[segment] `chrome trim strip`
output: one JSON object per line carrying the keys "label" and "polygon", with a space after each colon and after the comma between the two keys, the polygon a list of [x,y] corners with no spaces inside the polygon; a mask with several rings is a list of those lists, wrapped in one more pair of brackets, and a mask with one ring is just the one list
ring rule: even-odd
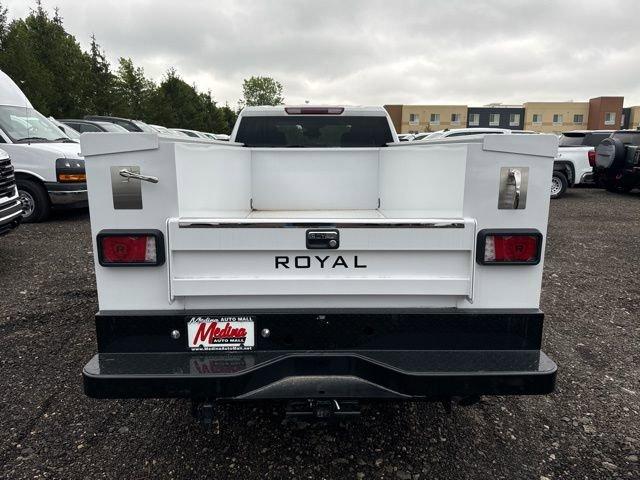
{"label": "chrome trim strip", "polygon": [[178,228],[317,228],[387,228],[391,227],[396,228],[465,228],[464,221],[459,219],[454,220],[446,219],[332,219],[206,219],[178,220]]}
{"label": "chrome trim strip", "polygon": [[[19,210],[15,212],[4,217],[0,217],[0,224],[5,224],[3,223],[9,222],[19,217],[23,214],[23,210],[19,208]],[[17,205],[17,204],[12,205],[12,207],[18,206]]]}

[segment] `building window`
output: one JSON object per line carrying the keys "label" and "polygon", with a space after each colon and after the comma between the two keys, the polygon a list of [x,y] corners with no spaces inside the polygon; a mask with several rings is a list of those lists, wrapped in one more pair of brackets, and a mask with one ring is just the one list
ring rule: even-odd
{"label": "building window", "polygon": [[605,115],[605,119],[604,124],[607,125],[614,125],[615,123],[615,112],[606,112]]}
{"label": "building window", "polygon": [[430,116],[430,123],[434,125],[439,125],[440,123],[440,114],[438,113],[431,113]]}
{"label": "building window", "polygon": [[469,126],[479,126],[479,117],[480,117],[478,113],[472,113],[470,114],[469,115]]}
{"label": "building window", "polygon": [[520,124],[520,114],[510,114],[509,119],[509,125],[512,126],[519,126]]}
{"label": "building window", "polygon": [[532,119],[532,124],[535,125],[541,125],[542,123],[542,115],[540,114],[533,114]]}
{"label": "building window", "polygon": [[573,123],[576,124],[583,124],[584,122],[584,115],[582,114],[574,114],[573,119]]}
{"label": "building window", "polygon": [[452,113],[451,116],[451,124],[454,125],[460,125],[460,121],[461,115],[458,113]]}
{"label": "building window", "polygon": [[492,126],[498,126],[500,123],[500,114],[493,113],[489,115],[489,125]]}
{"label": "building window", "polygon": [[411,113],[409,116],[409,124],[411,125],[415,125],[419,124],[419,114],[417,114]]}
{"label": "building window", "polygon": [[561,114],[554,114],[553,117],[553,125],[562,125],[563,123],[563,115]]}

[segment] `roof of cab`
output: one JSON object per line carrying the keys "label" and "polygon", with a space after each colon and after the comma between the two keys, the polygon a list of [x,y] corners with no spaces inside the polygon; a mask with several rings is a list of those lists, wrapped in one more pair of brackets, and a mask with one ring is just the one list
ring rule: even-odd
{"label": "roof of cab", "polygon": [[0,105],[16,106],[29,108],[33,108],[28,99],[14,81],[6,74],[0,70]]}
{"label": "roof of cab", "polygon": [[242,110],[241,115],[246,116],[284,116],[289,115],[284,108],[310,108],[314,109],[331,108],[342,108],[344,109],[341,115],[362,116],[386,116],[387,113],[383,106],[360,106],[338,105],[316,105],[305,104],[301,105],[289,105],[267,106],[247,106]]}

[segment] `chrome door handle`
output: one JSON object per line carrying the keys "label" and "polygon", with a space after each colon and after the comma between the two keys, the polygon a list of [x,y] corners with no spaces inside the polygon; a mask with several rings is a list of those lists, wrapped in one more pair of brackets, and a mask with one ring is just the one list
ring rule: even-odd
{"label": "chrome door handle", "polygon": [[142,181],[146,181],[155,184],[159,182],[159,178],[152,176],[148,176],[137,173],[131,171],[126,169],[119,170],[119,175],[127,179],[128,182],[131,179],[136,179]]}
{"label": "chrome door handle", "polygon": [[513,205],[513,209],[518,209],[519,204],[520,200],[521,190],[521,173],[519,169],[510,169],[508,176],[508,183],[514,185],[515,189]]}

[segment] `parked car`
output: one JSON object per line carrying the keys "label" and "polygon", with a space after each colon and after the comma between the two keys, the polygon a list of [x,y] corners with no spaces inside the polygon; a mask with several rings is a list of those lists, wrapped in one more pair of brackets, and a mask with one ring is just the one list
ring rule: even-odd
{"label": "parked car", "polygon": [[20,200],[15,181],[14,170],[9,157],[5,151],[0,150],[0,236],[8,233],[19,225],[22,218],[22,204]]}
{"label": "parked car", "polygon": [[500,134],[525,133],[532,133],[534,132],[510,130],[508,129],[494,128],[472,127],[471,128],[449,129],[432,132],[425,132],[415,135],[414,141],[427,140],[438,140],[446,138],[452,138],[473,135]]}
{"label": "parked car", "polygon": [[[357,413],[360,399],[449,401],[458,396],[545,394],[554,390],[556,366],[541,350],[543,318],[539,304],[548,213],[548,185],[558,141],[554,135],[476,135],[459,142],[399,142],[387,111],[381,107],[304,106],[246,107],[239,116],[228,145],[208,141],[197,148],[175,148],[187,140],[159,136],[158,144],[141,143],[132,135],[112,140],[86,135],[81,139],[92,187],[89,192],[99,310],[97,317],[98,352],[83,368],[85,394],[97,398],[190,397],[203,424],[211,428],[216,400],[287,400],[289,413],[325,417]],[[130,180],[125,192],[113,187],[113,171]]]}
{"label": "parked car", "polygon": [[155,130],[156,132],[160,134],[174,136],[176,133],[168,128],[160,125],[149,124],[149,126]]}
{"label": "parked car", "polygon": [[63,124],[68,126],[81,133],[85,133],[89,132],[94,133],[127,133],[128,130],[117,124],[104,121],[93,121],[81,119],[60,119],[59,121]]}
{"label": "parked car", "polygon": [[415,137],[414,134],[404,133],[406,134],[398,134],[397,136],[399,141],[402,142],[406,142],[414,140]]}
{"label": "parked car", "polygon": [[0,72],[0,140],[2,147],[9,155],[13,164],[18,191],[23,205],[23,222],[40,222],[49,215],[51,208],[71,208],[87,206],[87,193],[84,161],[80,154],[80,145],[61,132],[57,126],[34,109],[30,102],[19,88],[4,72]]}
{"label": "parked car", "polygon": [[627,192],[636,187],[640,187],[640,130],[617,130],[609,138],[605,138],[596,148],[593,172],[595,181],[600,185],[613,192]]}
{"label": "parked car", "polygon": [[98,121],[113,123],[122,127],[130,132],[138,132],[157,133],[152,127],[145,123],[139,120],[128,119],[117,117],[108,116],[92,115],[88,115],[84,117],[85,120]]}
{"label": "parked car", "polygon": [[56,119],[50,116],[49,120],[61,130],[61,132],[68,136],[71,139],[78,142],[80,137],[80,133],[71,127],[62,123]]}
{"label": "parked car", "polygon": [[593,183],[593,167],[591,163],[595,157],[595,147],[603,140],[612,134],[613,130],[576,130],[563,133],[560,137],[558,154],[554,162],[554,169],[551,186],[551,198],[560,198],[565,194],[568,188],[576,185]]}
{"label": "parked car", "polygon": [[177,128],[171,129],[193,138],[210,139],[212,139],[205,134],[205,133],[193,130],[187,129]]}

